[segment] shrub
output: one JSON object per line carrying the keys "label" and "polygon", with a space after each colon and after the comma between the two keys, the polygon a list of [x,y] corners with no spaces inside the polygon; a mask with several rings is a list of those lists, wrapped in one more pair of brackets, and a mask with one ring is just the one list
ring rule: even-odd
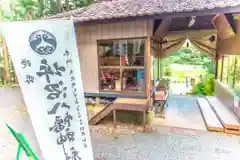
{"label": "shrub", "polygon": [[210,74],[208,74],[205,81],[204,90],[204,95],[209,96],[213,95],[214,89],[214,75]]}
{"label": "shrub", "polygon": [[193,87],[190,93],[188,94],[195,95],[202,95],[209,96],[213,95],[214,89],[214,75],[210,74],[207,74],[204,80],[202,79],[195,85]]}

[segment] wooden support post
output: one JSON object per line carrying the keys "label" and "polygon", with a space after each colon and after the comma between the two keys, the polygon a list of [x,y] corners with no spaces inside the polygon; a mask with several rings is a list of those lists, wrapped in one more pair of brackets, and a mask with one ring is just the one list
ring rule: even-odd
{"label": "wooden support post", "polygon": [[2,36],[2,48],[3,52],[4,64],[4,83],[6,83],[10,82],[10,78],[9,61],[8,51],[6,43],[4,36]]}
{"label": "wooden support post", "polygon": [[160,77],[162,80],[163,74],[163,67],[162,65],[163,55],[164,57],[163,52],[163,44],[161,43],[159,47],[160,47],[159,51],[160,50],[159,56],[160,64]]}
{"label": "wooden support post", "polygon": [[219,67],[218,61],[220,57],[218,50],[219,47],[218,47],[220,39],[219,40],[219,36],[217,36],[216,48],[216,52],[215,55],[216,53],[215,58],[215,79],[218,79],[218,73],[219,75],[218,71],[218,67]]}
{"label": "wooden support post", "polygon": [[114,128],[116,128],[116,110],[114,106],[112,107],[114,107],[113,110],[113,118]]}
{"label": "wooden support post", "polygon": [[145,132],[146,124],[146,111],[143,111],[143,129]]}
{"label": "wooden support post", "polygon": [[148,21],[147,22],[147,36],[145,46],[145,90],[147,99],[150,99],[151,77],[151,42],[152,26],[152,21],[150,20]]}

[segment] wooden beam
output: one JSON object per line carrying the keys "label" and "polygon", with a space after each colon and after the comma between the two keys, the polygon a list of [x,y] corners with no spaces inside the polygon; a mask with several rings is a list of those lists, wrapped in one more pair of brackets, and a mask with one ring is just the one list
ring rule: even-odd
{"label": "wooden beam", "polygon": [[157,40],[152,37],[151,36],[151,40],[155,43],[160,44],[164,44],[172,42],[175,42],[183,39],[184,38],[180,38],[173,40],[169,40],[169,41],[161,39],[162,40]]}
{"label": "wooden beam", "polygon": [[163,52],[166,51],[166,50],[171,48],[175,46],[180,44],[181,42],[182,44],[182,40],[181,40],[177,41],[177,42],[170,45],[163,49]]}
{"label": "wooden beam", "polygon": [[170,25],[172,21],[172,19],[168,17],[166,18],[164,18],[161,22],[157,29],[156,30],[153,36],[153,38],[159,41],[163,39],[162,38],[166,36],[168,32]]}
{"label": "wooden beam", "polygon": [[207,55],[213,59],[211,60],[215,60],[215,56],[211,54],[209,54],[209,53],[206,49],[199,45],[196,45],[198,44],[194,41],[191,42],[197,46],[197,47],[205,52],[206,52]]}
{"label": "wooden beam", "polygon": [[214,52],[216,50],[212,48],[207,45],[206,45],[201,42],[197,40],[195,40],[195,44],[196,43]]}
{"label": "wooden beam", "polygon": [[169,32],[174,31],[191,31],[204,30],[215,29],[213,25],[208,25],[210,26],[204,26],[190,27],[191,28],[187,27],[175,27],[169,28]]}

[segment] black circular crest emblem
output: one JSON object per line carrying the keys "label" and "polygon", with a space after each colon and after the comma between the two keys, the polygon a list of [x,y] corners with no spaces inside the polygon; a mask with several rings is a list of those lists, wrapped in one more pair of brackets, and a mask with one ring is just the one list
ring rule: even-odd
{"label": "black circular crest emblem", "polygon": [[57,46],[57,42],[55,36],[51,33],[45,30],[37,30],[32,33],[31,34],[29,38],[29,42],[30,46],[34,51],[40,55],[49,55],[55,52]]}

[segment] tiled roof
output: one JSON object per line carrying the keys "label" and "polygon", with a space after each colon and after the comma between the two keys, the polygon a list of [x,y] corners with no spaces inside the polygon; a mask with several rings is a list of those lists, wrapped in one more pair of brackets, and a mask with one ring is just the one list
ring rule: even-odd
{"label": "tiled roof", "polygon": [[75,22],[82,22],[98,20],[119,18],[130,17],[143,16],[152,15],[167,14],[179,12],[184,12],[199,11],[207,9],[223,8],[240,6],[240,0],[114,0],[110,1],[104,1],[99,3],[95,3],[87,7],[78,9],[63,13],[47,18],[48,19],[70,19],[71,16]]}

